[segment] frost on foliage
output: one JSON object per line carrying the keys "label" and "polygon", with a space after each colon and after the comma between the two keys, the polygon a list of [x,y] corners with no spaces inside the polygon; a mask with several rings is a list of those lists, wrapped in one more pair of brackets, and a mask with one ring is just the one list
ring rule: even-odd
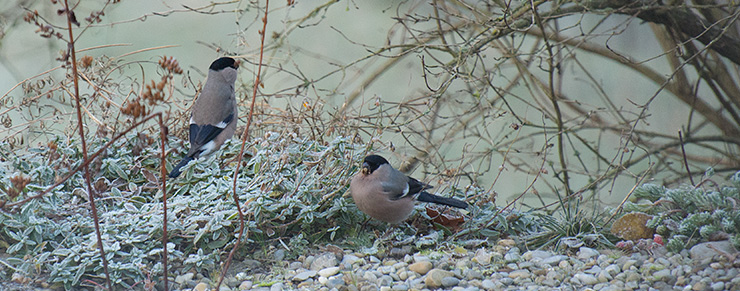
{"label": "frost on foliage", "polygon": [[[289,237],[293,248],[316,240],[347,236],[364,218],[344,196],[350,176],[356,171],[356,162],[364,156],[367,145],[352,144],[351,138],[339,137],[327,143],[301,138],[295,135],[270,133],[248,145],[243,165],[237,177],[237,194],[244,212],[253,215],[246,222],[249,234],[248,243]],[[96,201],[100,218],[102,237],[109,263],[109,271],[115,284],[127,289],[151,276],[161,276],[162,196],[159,186],[159,148],[146,148],[134,154],[132,141],[137,137],[132,135],[117,142],[103,154],[98,162],[91,164],[91,174],[98,196]],[[49,282],[61,284],[65,289],[76,289],[82,281],[102,275],[102,264],[100,259],[83,176],[78,172],[69,180],[40,199],[33,199],[12,211],[0,214],[0,242],[7,245],[8,262],[17,270],[26,274],[47,273]],[[234,156],[239,152],[239,143],[230,142],[216,155],[191,163],[179,179],[167,181],[169,260],[171,270],[199,269],[221,259],[217,251],[234,243],[239,223],[233,197]],[[15,202],[43,190],[78,166],[82,159],[75,142],[58,139],[54,149],[43,147],[29,150],[27,154],[5,154],[6,159],[0,160],[0,184],[9,185],[8,175],[22,174],[30,178],[29,192],[9,202]],[[89,142],[90,153],[97,151],[107,140]],[[170,148],[181,147],[179,141],[170,139]],[[0,280],[13,274],[0,271]],[[172,155],[171,164],[179,155]]]}
{"label": "frost on foliage", "polygon": [[[669,238],[667,248],[674,251],[689,248],[697,243],[709,240],[718,240],[729,239],[736,247],[740,247],[740,214],[740,196],[738,188],[740,184],[740,171],[729,178],[733,185],[710,187],[698,187],[684,186],[672,189],[650,184],[646,184],[637,188],[634,193],[638,201],[625,203],[624,209],[642,211],[655,217],[649,221],[649,225],[656,227],[657,233]],[[707,171],[708,175],[713,171]]]}

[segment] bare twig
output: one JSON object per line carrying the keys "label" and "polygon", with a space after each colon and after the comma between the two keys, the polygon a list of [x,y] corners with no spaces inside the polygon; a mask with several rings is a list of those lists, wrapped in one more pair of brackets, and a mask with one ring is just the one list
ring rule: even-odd
{"label": "bare twig", "polygon": [[237,183],[239,174],[239,170],[241,165],[246,145],[249,139],[249,131],[253,118],[258,88],[261,87],[261,74],[263,58],[266,29],[269,9],[269,0],[265,0],[264,15],[262,19],[263,28],[257,32],[260,34],[260,51],[259,60],[253,90],[252,100],[246,126],[241,138],[242,141],[233,177],[233,197],[238,214],[239,220],[239,233],[223,267],[216,289],[217,291],[219,289],[229,267],[231,261],[243,237],[245,228],[245,218],[241,208],[237,188]]}
{"label": "bare twig", "polygon": [[696,185],[693,180],[688,162],[686,153],[685,148],[685,144],[684,144],[682,132],[679,130],[678,132],[679,140],[681,148],[683,159],[684,165],[688,175],[690,181],[692,185],[693,186],[697,186]]}
{"label": "bare twig", "polygon": [[[80,102],[77,65],[74,34],[72,28],[74,13],[69,5],[67,0],[65,0],[64,5],[65,13],[67,17],[67,26],[69,37],[68,44],[68,48],[71,57],[72,75],[74,86],[74,96],[76,106],[79,134],[80,135],[83,160],[88,160],[87,147],[83,124],[81,102]],[[95,232],[106,279],[107,290],[112,290],[112,287],[103,243],[100,231],[99,220],[95,203],[95,196],[90,177],[89,168],[86,164],[83,168],[85,181],[86,185],[95,228]]]}

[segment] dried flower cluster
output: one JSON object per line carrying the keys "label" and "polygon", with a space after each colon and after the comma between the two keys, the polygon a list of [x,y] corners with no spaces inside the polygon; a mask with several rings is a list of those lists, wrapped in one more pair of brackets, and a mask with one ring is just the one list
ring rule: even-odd
{"label": "dried flower cluster", "polygon": [[175,74],[182,74],[183,71],[174,57],[163,56],[158,62],[159,66],[165,70],[165,74],[163,74],[161,79],[158,83],[151,79],[150,84],[145,84],[144,91],[141,96],[141,97],[127,103],[127,105],[122,109],[122,113],[137,118],[146,115],[149,111],[141,101],[142,99],[147,101],[147,106],[153,106],[164,101],[166,96],[165,87],[173,78]]}
{"label": "dried flower cluster", "polygon": [[11,201],[17,197],[22,193],[26,186],[30,183],[31,179],[20,174],[10,178],[11,186],[10,188],[5,190],[6,193]]}
{"label": "dried flower cluster", "polygon": [[125,106],[121,109],[121,113],[125,115],[131,116],[135,119],[146,115],[148,112],[147,108],[146,108],[139,102],[139,98],[138,98],[131,101],[127,102]]}
{"label": "dried flower cluster", "polygon": [[25,22],[33,24],[39,28],[34,32],[40,33],[40,37],[48,38],[55,37],[59,39],[63,39],[63,35],[59,32],[56,32],[52,26],[48,24],[43,24],[39,22],[40,17],[38,11],[34,10],[33,12],[29,12],[25,15],[23,19]]}
{"label": "dried flower cluster", "polygon": [[80,59],[80,66],[85,69],[89,68],[92,64],[94,59],[92,56],[86,55]]}

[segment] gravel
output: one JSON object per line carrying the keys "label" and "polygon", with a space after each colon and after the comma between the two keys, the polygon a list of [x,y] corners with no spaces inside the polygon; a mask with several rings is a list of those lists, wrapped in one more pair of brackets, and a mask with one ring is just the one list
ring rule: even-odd
{"label": "gravel", "polygon": [[[726,248],[726,242],[716,242],[701,244],[689,250],[674,254],[662,249],[639,253],[625,253],[619,250],[582,247],[562,253],[540,250],[522,251],[510,240],[503,240],[489,246],[466,249],[460,246],[416,253],[407,253],[401,256],[387,256],[368,254],[349,249],[338,251],[336,246],[332,252],[319,252],[292,260],[279,261],[259,269],[271,270],[267,273],[235,272],[239,280],[232,280],[234,284],[220,290],[328,290],[366,291],[371,290],[396,291],[417,290],[454,290],[465,291],[488,290],[605,290],[740,290],[740,255],[733,249]],[[202,290],[204,281],[194,281],[190,275],[181,274],[172,289],[178,290]]]}
{"label": "gravel", "polygon": [[[707,242],[675,254],[662,248],[634,253],[626,253],[619,250],[582,247],[560,253],[540,250],[523,251],[511,240],[502,240],[490,245],[467,248],[456,246],[406,253],[397,257],[393,251],[387,251],[388,255],[372,254],[331,246],[291,260],[285,251],[276,252],[273,258],[281,258],[267,263],[252,260],[241,262],[244,270],[230,270],[219,291],[255,290],[264,291],[298,290],[355,291],[381,290],[386,291],[427,290],[447,290],[466,291],[489,290],[597,290],[605,291],[624,290],[714,290],[740,290],[740,254],[726,242]],[[171,276],[170,290],[195,291],[214,290],[217,278],[207,278],[200,274],[185,273]],[[51,290],[0,281],[0,290]]]}

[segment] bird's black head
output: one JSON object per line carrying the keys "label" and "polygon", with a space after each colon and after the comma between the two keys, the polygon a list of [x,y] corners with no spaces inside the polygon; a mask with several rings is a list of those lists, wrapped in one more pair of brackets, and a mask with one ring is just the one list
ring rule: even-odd
{"label": "bird's black head", "polygon": [[233,58],[227,57],[221,57],[213,62],[210,66],[209,69],[215,71],[220,71],[228,67],[230,67],[236,69],[238,68],[238,64]]}
{"label": "bird's black head", "polygon": [[361,171],[365,174],[370,174],[380,167],[380,166],[384,164],[388,164],[387,160],[381,156],[377,155],[370,155],[365,157],[363,162],[362,169]]}

